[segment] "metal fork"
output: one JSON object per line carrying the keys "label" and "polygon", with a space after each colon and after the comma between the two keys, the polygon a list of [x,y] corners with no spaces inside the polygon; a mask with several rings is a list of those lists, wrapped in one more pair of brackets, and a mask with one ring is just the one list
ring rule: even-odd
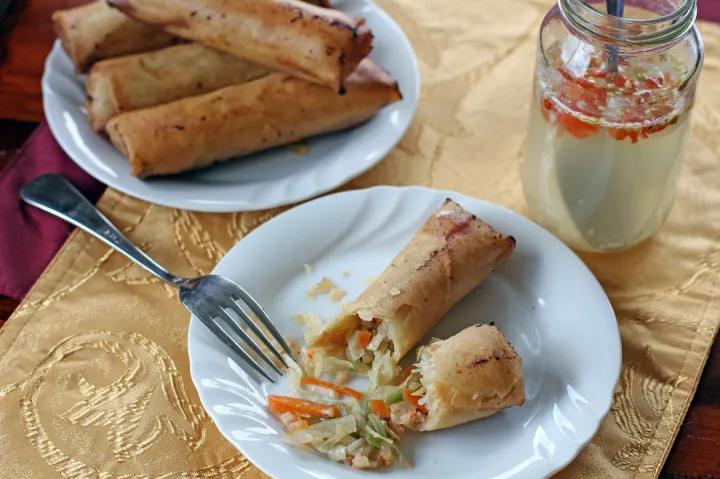
{"label": "metal fork", "polygon": [[287,364],[280,352],[254,322],[248,311],[256,316],[291,358],[292,354],[287,344],[260,305],[241,287],[229,279],[218,275],[210,275],[193,278],[184,278],[173,275],[135,246],[77,190],[63,176],[49,174],[37,178],[21,189],[21,196],[24,201],[67,221],[91,234],[120,252],[163,281],[178,288],[180,301],[195,316],[222,342],[256,371],[270,381],[274,382],[272,378],[255,359],[246,352],[236,338],[239,338],[275,372],[282,374],[273,361],[246,331],[234,316],[238,317],[286,368]]}

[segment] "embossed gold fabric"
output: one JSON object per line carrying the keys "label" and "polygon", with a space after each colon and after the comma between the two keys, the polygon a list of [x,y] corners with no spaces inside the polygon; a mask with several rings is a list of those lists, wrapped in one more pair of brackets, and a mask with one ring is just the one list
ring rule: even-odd
{"label": "embossed gold fabric", "polygon": [[[221,437],[201,406],[189,377],[186,343],[188,316],[171,290],[85,233],[75,233],[0,333],[0,470],[5,478],[259,478],[264,476]],[[612,410],[593,441],[558,478],[656,478],[690,402],[719,324],[720,200],[720,26],[702,25],[707,54],[677,204],[668,222],[657,236],[631,251],[610,255],[582,255],[608,292],[618,317],[623,341],[624,368]],[[522,154],[538,27],[550,1],[383,0],[379,1],[411,38],[421,65],[423,88],[419,112],[406,137],[384,162],[350,185],[357,188],[380,184],[421,185],[454,190],[486,199],[526,214],[516,165]],[[255,213],[201,214],[154,206],[109,189],[99,207],[135,241],[169,269],[181,275],[206,274],[235,242],[282,209]]]}

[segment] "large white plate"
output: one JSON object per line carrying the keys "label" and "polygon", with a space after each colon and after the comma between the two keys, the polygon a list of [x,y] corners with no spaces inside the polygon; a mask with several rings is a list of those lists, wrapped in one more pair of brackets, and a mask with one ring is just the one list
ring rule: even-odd
{"label": "large white plate", "polygon": [[[432,212],[448,196],[518,242],[516,251],[494,274],[453,309],[428,336],[447,337],[474,323],[495,321],[523,358],[526,393],[526,404],[479,421],[443,431],[421,434],[407,433],[403,447],[415,464],[412,470],[392,469],[382,476],[403,479],[428,479],[545,478],[569,463],[594,434],[610,408],[621,365],[620,338],[614,314],[603,289],[579,258],[556,238],[532,222],[504,208],[455,193],[418,188],[379,187],[323,197],[290,210],[258,228],[240,242],[222,259],[213,272],[225,275],[242,285],[265,307],[282,333],[300,340],[302,331],[291,319],[292,312],[314,311],[327,321],[340,308],[324,296],[311,303],[304,297],[308,286],[326,276],[350,291],[349,300],[366,288],[365,277],[379,274]],[[226,438],[262,470],[276,479],[306,479],[361,478],[373,473],[357,471],[283,444],[283,428],[264,408],[266,393],[286,394],[285,380],[271,386],[249,378],[242,364],[238,365],[197,319],[192,318],[189,333],[190,373],[205,408]],[[309,276],[303,270],[306,263],[315,268]]]}
{"label": "large white plate", "polygon": [[403,100],[387,107],[367,123],[351,130],[309,140],[310,149],[306,156],[300,156],[283,147],[224,163],[199,171],[176,176],[142,181],[132,176],[127,160],[107,141],[93,133],[87,120],[85,106],[84,78],[76,76],[71,62],[57,40],[48,58],[42,82],[44,109],[51,130],[64,151],[84,170],[102,182],[129,195],[162,205],[200,211],[246,211],[263,209],[297,202],[332,190],[366,171],[381,160],[399,141],[409,126],[417,106],[419,95],[419,69],[411,45],[398,25],[382,10],[371,2],[363,0],[343,0],[333,3],[334,7],[353,15],[364,17],[375,35],[373,51],[369,57],[393,74],[398,80]]}

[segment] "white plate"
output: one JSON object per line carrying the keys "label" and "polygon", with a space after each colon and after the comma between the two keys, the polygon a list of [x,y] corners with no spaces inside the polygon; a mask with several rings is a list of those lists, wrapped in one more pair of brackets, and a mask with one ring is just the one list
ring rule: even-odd
{"label": "white plate", "polygon": [[57,40],[48,58],[42,82],[44,109],[51,130],[64,151],[84,170],[102,182],[129,195],[162,205],[198,211],[250,211],[294,203],[332,190],[366,171],[383,159],[399,141],[409,126],[417,106],[419,95],[419,69],[411,45],[398,25],[382,10],[371,2],[362,0],[341,0],[332,6],[353,15],[364,17],[375,35],[374,46],[370,58],[393,74],[398,80],[403,100],[383,109],[367,123],[353,129],[309,140],[310,149],[306,156],[300,156],[283,147],[224,163],[199,171],[176,176],[142,181],[132,176],[127,160],[107,141],[93,133],[87,120],[85,106],[84,78],[76,76],[71,62]]}
{"label": "white plate", "polygon": [[[429,336],[447,337],[474,323],[495,321],[523,358],[526,393],[526,403],[483,420],[442,431],[420,434],[406,433],[403,448],[415,464],[412,470],[395,468],[382,473],[384,478],[423,479],[545,478],[566,465],[593,436],[610,407],[621,366],[620,336],[613,311],[598,281],[574,253],[544,229],[508,209],[458,194],[419,188],[380,187],[326,196],[287,211],[255,230],[230,250],[213,271],[241,283],[266,309],[282,333],[301,340],[302,330],[290,319],[293,312],[314,311],[325,321],[340,309],[325,296],[310,303],[305,297],[306,288],[326,276],[349,291],[349,300],[366,288],[365,277],[378,275],[447,196],[499,230],[516,238],[518,247],[509,260],[458,305],[430,332]],[[205,408],[226,438],[264,472],[277,479],[306,479],[361,478],[373,473],[359,472],[282,443],[283,427],[264,408],[266,393],[286,394],[285,380],[276,385],[259,384],[229,357],[226,349],[193,317],[189,331],[190,373]],[[310,276],[303,271],[306,263],[314,266]]]}

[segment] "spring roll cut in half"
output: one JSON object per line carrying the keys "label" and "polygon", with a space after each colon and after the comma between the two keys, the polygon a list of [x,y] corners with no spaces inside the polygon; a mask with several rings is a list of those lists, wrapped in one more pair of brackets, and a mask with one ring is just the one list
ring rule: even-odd
{"label": "spring roll cut in half", "polygon": [[328,85],[336,91],[342,91],[344,79],[352,73],[360,62],[371,51],[372,33],[362,18],[353,18],[342,12],[294,0],[189,0],[180,2],[172,0],[108,0],[109,4],[130,16],[178,36],[222,50],[274,70],[284,71],[308,80]]}
{"label": "spring roll cut in half", "polygon": [[112,142],[130,161],[132,172],[137,177],[171,174],[207,166],[217,161],[244,155],[324,133],[346,129],[366,121],[384,106],[399,101],[401,97],[396,80],[369,60],[364,60],[347,82],[347,95],[340,96],[327,87],[279,73],[269,75],[248,83],[227,87],[208,94],[187,98],[152,108],[122,114],[110,120],[106,128]]}
{"label": "spring roll cut in half", "polygon": [[342,313],[335,317],[311,340],[302,355],[302,360],[309,374],[321,375],[329,366],[325,364],[329,357],[332,364],[338,360],[350,362],[356,371],[369,373],[372,388],[389,383],[397,376],[397,362],[460,300],[483,281],[515,248],[515,238],[500,233],[453,201],[448,199],[441,208],[435,211],[399,254],[374,282],[353,302],[345,306]]}
{"label": "spring roll cut in half", "polygon": [[84,73],[94,62],[104,59],[158,49],[181,41],[175,37],[157,28],[138,21],[110,7],[103,1],[96,1],[79,7],[54,12],[52,17],[55,33],[60,39],[64,49],[75,65],[77,73]]}
{"label": "spring roll cut in half", "polygon": [[102,131],[109,120],[120,113],[156,106],[184,98],[214,91],[227,86],[244,83],[267,74],[269,70],[226,53],[197,44],[190,43],[144,53],[106,60],[96,63],[90,70],[86,83],[87,98],[86,105],[89,119],[94,131]]}
{"label": "spring roll cut in half", "polygon": [[402,384],[399,394],[391,392],[385,401],[390,403],[391,420],[395,424],[421,431],[430,431],[454,426],[489,416],[509,407],[522,405],[525,399],[522,360],[500,330],[492,325],[479,324],[468,328],[448,339],[433,342],[418,351],[418,361]]}

